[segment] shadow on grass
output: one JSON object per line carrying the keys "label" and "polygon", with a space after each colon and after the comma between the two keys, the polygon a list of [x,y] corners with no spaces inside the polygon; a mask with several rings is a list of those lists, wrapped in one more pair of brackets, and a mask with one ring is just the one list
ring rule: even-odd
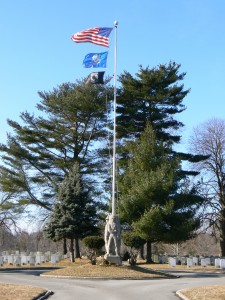
{"label": "shadow on grass", "polygon": [[165,273],[167,272],[158,271],[148,268],[142,266],[134,265],[129,267],[131,268],[131,269],[137,272],[139,272],[147,274],[154,274],[163,276],[169,278],[177,278],[180,276],[176,276],[171,274]]}
{"label": "shadow on grass", "polygon": [[57,267],[52,267],[44,268],[39,267],[35,268],[6,268],[0,269],[0,274],[3,273],[22,273],[27,275],[31,275],[40,276],[40,274],[54,270],[59,269],[61,268]]}

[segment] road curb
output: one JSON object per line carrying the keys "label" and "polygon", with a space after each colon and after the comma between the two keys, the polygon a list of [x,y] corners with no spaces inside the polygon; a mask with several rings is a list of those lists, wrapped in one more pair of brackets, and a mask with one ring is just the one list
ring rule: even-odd
{"label": "road curb", "polygon": [[189,300],[189,298],[182,294],[183,293],[181,292],[185,290],[179,290],[176,292],[176,295],[180,297],[181,299],[185,300]]}
{"label": "road curb", "polygon": [[31,299],[34,300],[44,300],[48,298],[50,296],[54,294],[54,292],[50,290],[49,291],[45,291],[45,292],[40,294],[37,296]]}
{"label": "road curb", "polygon": [[40,274],[40,277],[56,278],[65,279],[75,279],[79,280],[83,279],[92,280],[156,280],[173,279],[177,279],[174,277],[169,278],[157,277],[121,277],[96,277],[90,276],[92,277],[85,276],[61,275],[50,275]]}

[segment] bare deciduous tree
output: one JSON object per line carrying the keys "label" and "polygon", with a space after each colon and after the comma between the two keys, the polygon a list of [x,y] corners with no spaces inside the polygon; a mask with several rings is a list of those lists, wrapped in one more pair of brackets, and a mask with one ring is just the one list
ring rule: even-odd
{"label": "bare deciduous tree", "polygon": [[225,256],[225,120],[213,118],[194,129],[193,134],[190,139],[191,151],[196,154],[208,155],[209,157],[204,161],[199,162],[197,165],[201,175],[201,180],[198,184],[201,185],[204,196],[207,199],[206,204],[203,209],[205,219],[210,226],[213,226],[219,230],[221,252],[221,256]]}

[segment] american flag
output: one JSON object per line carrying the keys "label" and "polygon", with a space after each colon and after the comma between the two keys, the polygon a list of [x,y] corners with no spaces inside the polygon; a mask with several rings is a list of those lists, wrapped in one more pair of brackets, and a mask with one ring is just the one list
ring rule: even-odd
{"label": "american flag", "polygon": [[96,28],[92,28],[82,31],[81,31],[71,36],[71,38],[74,42],[79,43],[89,42],[92,43],[102,46],[109,47],[109,38],[108,38],[113,28],[101,27],[94,27]]}

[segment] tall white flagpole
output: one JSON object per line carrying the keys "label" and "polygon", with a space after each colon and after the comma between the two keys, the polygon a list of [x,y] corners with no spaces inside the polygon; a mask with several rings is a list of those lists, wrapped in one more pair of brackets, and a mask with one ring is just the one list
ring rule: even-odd
{"label": "tall white flagpole", "polygon": [[117,55],[117,31],[118,21],[114,21],[115,32],[114,55],[114,116],[113,139],[113,164],[112,169],[113,167],[112,174],[112,213],[106,218],[105,233],[105,243],[106,253],[104,256],[105,260],[113,263],[118,265],[122,265],[122,260],[120,256],[120,250],[121,240],[120,236],[121,230],[120,225],[119,218],[116,214],[115,203],[115,198],[116,176],[116,84],[117,80],[116,75],[116,69],[117,61],[116,63]]}
{"label": "tall white flagpole", "polygon": [[117,88],[116,90],[117,77],[116,73],[117,61],[117,31],[118,21],[114,21],[115,32],[114,35],[114,118],[113,137],[113,157],[112,176],[112,216],[115,216],[116,211],[115,208],[115,200],[116,180],[116,94]]}

